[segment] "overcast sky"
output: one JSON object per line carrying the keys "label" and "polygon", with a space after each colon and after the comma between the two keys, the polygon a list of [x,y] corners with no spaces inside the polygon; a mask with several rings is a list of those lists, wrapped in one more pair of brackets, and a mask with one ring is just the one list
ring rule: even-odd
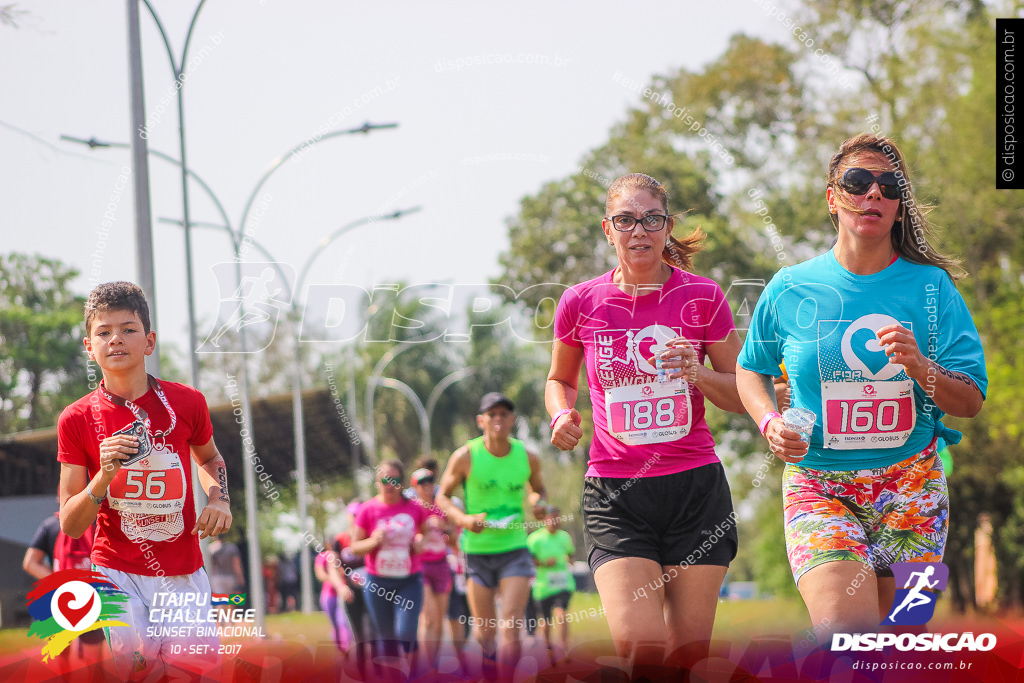
{"label": "overcast sky", "polygon": [[[353,229],[318,257],[306,283],[348,283],[367,288],[394,281],[480,284],[499,274],[498,255],[508,244],[506,224],[523,196],[574,171],[583,154],[606,141],[608,132],[638,100],[612,76],[641,81],[682,68],[697,69],[720,56],[734,32],[786,41],[786,31],[751,0],[646,2],[642,14],[620,2],[347,2],[211,0],[200,14],[191,44],[184,88],[188,166],[211,186],[237,229],[245,202],[272,161],[320,131],[396,121],[399,128],[323,141],[284,163],[260,191],[261,210],[250,215],[245,227],[274,257],[299,271],[325,235],[352,220],[419,205],[420,213]],[[85,295],[94,280],[136,279],[131,187],[118,178],[131,163],[127,149],[90,149],[59,140],[61,134],[126,143],[130,135],[125,2],[70,3],[38,0],[27,4],[18,29],[0,25],[0,209],[3,252],[30,252],[61,260],[83,271],[74,288]],[[158,332],[182,347],[186,345],[185,266],[182,230],[157,220],[182,218],[181,183],[176,167],[151,156],[150,168],[157,282]],[[143,6],[141,22],[150,148],[178,157],[177,114],[170,63],[155,24]],[[225,233],[197,228],[193,240],[197,315],[211,325],[222,296],[213,267],[233,256]],[[194,2],[153,1],[179,57]],[[194,184],[190,190],[192,221],[222,222],[211,201]],[[113,203],[113,223],[106,231],[102,224]]]}

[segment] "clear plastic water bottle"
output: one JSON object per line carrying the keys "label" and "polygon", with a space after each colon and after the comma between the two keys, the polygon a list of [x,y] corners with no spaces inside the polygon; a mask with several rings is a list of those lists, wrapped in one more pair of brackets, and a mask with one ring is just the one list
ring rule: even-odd
{"label": "clear plastic water bottle", "polygon": [[663,366],[662,354],[668,350],[668,347],[658,346],[654,346],[651,350],[655,358],[656,376],[658,382],[663,383],[668,382],[667,371]]}

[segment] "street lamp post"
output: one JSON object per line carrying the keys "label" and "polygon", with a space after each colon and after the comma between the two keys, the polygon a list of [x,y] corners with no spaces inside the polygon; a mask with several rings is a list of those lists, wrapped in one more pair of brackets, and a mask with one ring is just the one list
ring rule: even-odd
{"label": "street lamp post", "polygon": [[[374,124],[367,122],[361,126],[353,129],[331,131],[312,141],[305,141],[291,148],[288,152],[274,160],[260,178],[251,193],[244,207],[238,230],[239,235],[245,234],[247,218],[259,191],[274,173],[293,155],[303,149],[338,136],[361,133],[366,134],[374,130],[396,128],[398,123]],[[296,381],[293,386],[293,415],[295,423],[294,436],[297,484],[297,503],[299,519],[304,523],[307,517],[306,459],[301,398],[301,381]],[[303,551],[300,555],[300,586],[302,609],[303,613],[311,613],[313,609],[312,582],[312,565],[308,552]],[[292,292],[293,312],[298,291],[300,275]],[[336,231],[328,243],[350,228],[343,227]],[[315,255],[309,259],[302,271],[307,271]],[[297,377],[302,365],[296,359]],[[296,338],[296,358],[299,356],[298,339]],[[396,213],[396,218],[401,214]]]}
{"label": "street lamp post", "polygon": [[[293,402],[293,427],[295,435],[297,494],[298,515],[303,524],[307,516],[306,483],[306,467],[304,429],[304,409],[302,403],[302,369],[300,340],[296,334],[293,358],[292,394]],[[362,218],[345,224],[322,239],[313,253],[309,256],[296,278],[294,286],[289,285],[282,272],[278,270],[292,304],[291,314],[294,321],[298,322],[300,310],[299,297],[308,274],[315,261],[329,245],[348,232],[358,227],[380,220],[396,220],[406,215],[420,211],[420,206],[383,215]],[[230,233],[236,250],[236,269],[240,268],[238,254],[242,236],[229,227],[212,223],[196,222],[192,226],[224,229]],[[249,236],[248,241],[263,254],[276,266],[277,260],[257,241]],[[419,407],[425,438],[429,439],[429,433],[426,427],[426,414],[421,403]],[[300,563],[308,564],[308,553],[303,551],[300,556]],[[162,219],[160,220],[181,225],[181,221]],[[303,611],[313,611],[307,608],[303,597]],[[308,577],[307,568],[303,566],[303,575]],[[237,274],[240,283],[240,270]],[[310,591],[310,604],[312,595]]]}
{"label": "street lamp post", "polygon": [[[138,283],[148,299],[151,311],[151,320],[156,321],[157,311],[153,257],[147,140],[133,134],[130,147],[132,156],[134,209],[136,244],[136,268]],[[129,55],[128,56],[130,83],[130,115],[133,126],[142,125],[145,119],[144,94],[138,0],[126,0]],[[160,375],[159,353],[153,353],[146,360],[146,365],[151,374]]]}
{"label": "street lamp post", "polygon": [[[190,381],[193,387],[200,389],[200,381],[194,308],[194,291],[190,223],[190,209],[186,151],[183,95],[185,62],[193,33],[200,12],[206,0],[200,0],[191,18],[180,60],[176,59],[165,29],[155,10],[148,0],[142,0],[155,23],[165,46],[174,78],[179,119],[179,138],[183,213],[186,265],[186,284],[188,308],[190,375]],[[133,139],[137,137],[148,139],[148,132],[144,124],[136,127]]]}
{"label": "street lamp post", "polygon": [[[304,523],[307,514],[306,477],[306,455],[304,435],[304,416],[302,402],[302,371],[300,338],[296,333],[294,349],[293,368],[293,412],[298,488],[297,502],[299,518]],[[310,255],[296,279],[295,287],[291,293],[293,319],[297,322],[299,317],[299,299],[306,276],[317,257],[333,242],[347,232],[355,228],[379,220],[396,220],[403,216],[420,210],[420,206],[405,210],[399,210],[387,215],[370,217],[357,220],[340,227],[322,240],[315,251]],[[310,579],[310,560],[308,552],[303,551],[300,560],[302,566],[301,587],[303,608],[304,612],[312,612],[312,587]]]}
{"label": "street lamp post", "polygon": [[417,414],[418,419],[420,423],[421,434],[420,457],[426,457],[430,451],[430,435],[429,418],[423,404],[413,389],[403,382],[393,378],[380,378],[377,382],[378,385],[398,390],[404,394],[411,402]]}
{"label": "street lamp post", "polygon": [[[420,341],[425,340],[428,335],[421,335],[411,339],[405,340],[389,350],[379,359],[367,383],[364,401],[365,416],[367,427],[367,433],[368,453],[371,460],[376,461],[374,406],[373,408],[375,390],[377,386],[386,383],[381,378],[386,367],[401,353]],[[422,455],[426,456],[429,451],[429,434],[426,434],[427,444],[426,450]],[[417,396],[414,405],[422,409],[422,405]],[[398,388],[396,385],[390,388]]]}
{"label": "street lamp post", "polygon": [[[429,455],[431,448],[431,423],[433,411],[442,392],[452,384],[471,375],[476,371],[474,367],[462,368],[451,373],[442,379],[432,390],[425,406],[412,388],[397,379],[380,377],[384,368],[400,352],[397,349],[383,365],[379,362],[369,382],[367,390],[367,402],[368,410],[372,410],[373,394],[377,386],[382,386],[400,391],[407,397],[412,404],[416,412],[420,423],[421,435],[420,456],[425,457]],[[368,420],[372,420],[372,413],[368,413]]]}
{"label": "street lamp post", "polygon": [[465,367],[451,373],[442,379],[432,390],[427,400],[425,409],[429,426],[431,424],[432,416],[438,400],[442,392],[452,384],[465,378],[472,375],[476,369],[475,367]]}

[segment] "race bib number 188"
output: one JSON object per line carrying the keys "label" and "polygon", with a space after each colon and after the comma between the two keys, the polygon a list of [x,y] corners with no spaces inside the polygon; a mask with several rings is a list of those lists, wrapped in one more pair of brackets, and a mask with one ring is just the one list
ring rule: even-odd
{"label": "race bib number 188", "polygon": [[628,445],[650,444],[672,441],[687,435],[691,426],[691,406],[687,382],[678,380],[664,383],[652,383],[612,388],[605,392],[606,415],[609,434]]}

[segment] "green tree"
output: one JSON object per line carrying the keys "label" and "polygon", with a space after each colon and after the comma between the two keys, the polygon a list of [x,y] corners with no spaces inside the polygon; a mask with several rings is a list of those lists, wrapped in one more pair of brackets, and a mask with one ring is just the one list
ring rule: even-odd
{"label": "green tree", "polygon": [[70,292],[70,283],[79,273],[58,261],[42,257],[14,253],[0,257],[0,434],[53,425],[64,406],[88,392],[86,357],[82,343],[84,337],[83,300]]}

